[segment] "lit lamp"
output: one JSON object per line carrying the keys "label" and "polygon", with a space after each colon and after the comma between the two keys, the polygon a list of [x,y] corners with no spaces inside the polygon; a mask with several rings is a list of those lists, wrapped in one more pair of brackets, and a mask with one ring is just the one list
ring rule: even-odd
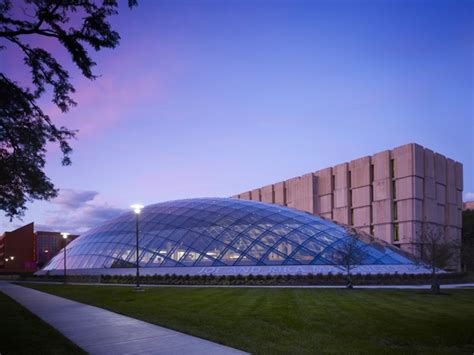
{"label": "lit lamp", "polygon": [[69,235],[69,233],[68,233],[62,232],[64,233],[61,233],[62,236],[65,241],[64,250],[63,248],[64,254],[63,258],[64,268],[64,285],[66,282],[66,253],[67,239]]}
{"label": "lit lamp", "polygon": [[136,286],[135,290],[138,291],[142,291],[144,290],[140,287],[139,278],[140,277],[139,270],[139,215],[144,206],[143,206],[139,204],[135,204],[130,206],[134,212],[136,216]]}

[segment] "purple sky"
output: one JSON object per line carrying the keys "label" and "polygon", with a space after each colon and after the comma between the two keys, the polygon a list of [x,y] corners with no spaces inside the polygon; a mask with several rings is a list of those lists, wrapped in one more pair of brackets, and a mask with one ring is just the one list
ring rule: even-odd
{"label": "purple sky", "polygon": [[[71,72],[77,91],[75,98],[79,105],[62,117],[45,98],[44,105],[57,123],[81,130],[73,144],[73,166],[62,168],[57,148],[52,146],[48,156],[47,173],[62,191],[59,198],[51,202],[34,202],[22,221],[0,218],[0,232],[34,220],[38,229],[55,229],[79,232],[117,214],[134,202],[149,204],[171,199],[205,196],[226,196],[408,143],[415,142],[464,163],[464,200],[474,200],[474,114],[473,103],[474,3],[470,1],[163,1],[141,0],[139,6],[131,11],[124,7],[112,22],[123,38],[118,49],[93,54],[100,78],[93,82],[84,80],[56,44],[47,41],[33,42],[55,52]],[[1,53],[0,68],[19,81],[26,77],[17,53],[8,50]]]}

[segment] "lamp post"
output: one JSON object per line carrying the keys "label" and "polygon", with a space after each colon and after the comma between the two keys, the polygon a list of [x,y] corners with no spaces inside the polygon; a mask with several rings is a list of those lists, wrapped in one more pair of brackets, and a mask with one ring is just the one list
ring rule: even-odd
{"label": "lamp post", "polygon": [[64,271],[64,284],[66,284],[66,253],[67,239],[69,235],[69,233],[66,233],[65,232],[61,233],[62,236],[65,241],[65,244],[63,249],[64,253],[63,259]]}
{"label": "lamp post", "polygon": [[138,291],[142,291],[144,290],[140,287],[139,278],[140,277],[139,270],[139,215],[144,206],[143,206],[139,204],[135,204],[130,206],[133,210],[135,214],[136,218],[136,285],[135,290]]}

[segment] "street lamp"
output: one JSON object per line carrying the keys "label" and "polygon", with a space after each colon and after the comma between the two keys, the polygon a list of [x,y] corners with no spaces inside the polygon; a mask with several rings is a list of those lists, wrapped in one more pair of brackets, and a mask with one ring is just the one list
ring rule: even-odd
{"label": "street lamp", "polygon": [[136,286],[135,290],[138,291],[142,291],[144,290],[140,287],[139,278],[140,276],[139,271],[139,215],[144,206],[143,206],[139,204],[135,204],[130,206],[133,210],[136,216]]}
{"label": "street lamp", "polygon": [[62,235],[62,236],[65,241],[64,250],[63,248],[64,254],[63,258],[64,270],[64,284],[66,284],[66,253],[67,239],[69,235],[69,233],[64,232],[60,234]]}

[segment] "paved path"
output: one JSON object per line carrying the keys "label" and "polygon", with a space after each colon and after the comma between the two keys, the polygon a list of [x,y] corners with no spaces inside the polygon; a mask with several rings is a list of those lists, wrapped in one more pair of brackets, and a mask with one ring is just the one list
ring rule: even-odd
{"label": "paved path", "polygon": [[0,291],[6,294],[58,330],[77,345],[90,354],[225,354],[245,354],[238,350],[151,324],[95,307],[83,304],[31,289],[11,284],[0,280]]}
{"label": "paved path", "polygon": [[[153,284],[143,284],[144,287],[165,287],[188,288],[327,288],[344,289],[347,287],[343,285],[175,285]],[[425,284],[427,285],[359,285],[355,284],[353,288],[362,289],[430,289],[431,285]],[[96,283],[67,282],[70,285],[101,286],[116,286],[135,287],[135,284]],[[472,288],[474,287],[474,283],[464,283],[462,284],[441,284],[441,289],[453,289]],[[19,281],[13,280],[12,282],[18,283],[47,284],[62,284],[62,282],[46,281]]]}

